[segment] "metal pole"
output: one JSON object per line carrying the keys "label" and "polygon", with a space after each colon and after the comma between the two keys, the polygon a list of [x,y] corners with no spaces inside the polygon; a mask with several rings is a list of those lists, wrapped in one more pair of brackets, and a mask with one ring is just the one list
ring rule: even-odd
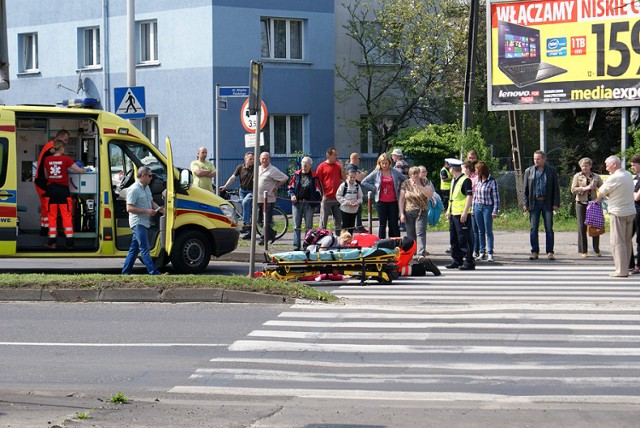
{"label": "metal pole", "polygon": [[267,208],[268,210],[268,198],[267,191],[263,191],[263,230],[262,239],[263,237],[264,250],[267,251],[268,249],[268,241],[267,237],[268,237],[267,231],[270,227],[270,223],[268,223]]}
{"label": "metal pole", "polygon": [[541,150],[546,153],[546,149],[547,143],[545,115],[545,110],[540,110],[539,116],[540,124],[540,150]]}
{"label": "metal pole", "polygon": [[473,128],[473,111],[474,91],[475,69],[475,60],[477,44],[478,18],[478,0],[471,0],[470,9],[468,35],[468,47],[464,91],[462,129],[463,134],[466,133],[466,128]]}
{"label": "metal pole", "polygon": [[[135,0],[126,0],[126,6],[127,28],[126,32],[127,38],[127,85],[131,87],[136,85],[135,56]],[[129,119],[130,124],[134,125],[135,121],[133,119]]]}
{"label": "metal pole", "polygon": [[626,170],[626,157],[625,152],[627,147],[628,137],[628,130],[627,132],[628,124],[628,108],[623,106],[621,113],[621,151],[622,155],[621,157],[622,167]]}
{"label": "metal pole", "polygon": [[215,156],[216,184],[214,188],[216,195],[219,195],[219,187],[218,185],[220,181],[218,179],[220,176],[220,171],[219,158],[220,160],[219,151],[219,97],[219,84],[216,84],[215,95],[215,133],[214,150]]}
{"label": "metal pole", "polygon": [[[256,246],[257,223],[258,186],[260,172],[259,169],[260,162],[259,164],[260,146],[259,141],[260,137],[261,111],[259,107],[256,114],[256,123],[254,155],[254,180],[253,187],[252,210],[252,219],[250,261],[250,269],[249,276],[252,277],[255,270],[255,252]],[[258,92],[258,104],[260,107],[261,101],[260,94]],[[264,228],[267,226],[263,224],[263,235],[264,233]]]}
{"label": "metal pole", "polygon": [[369,233],[373,234],[373,225],[372,204],[372,192],[368,190],[368,215]]}

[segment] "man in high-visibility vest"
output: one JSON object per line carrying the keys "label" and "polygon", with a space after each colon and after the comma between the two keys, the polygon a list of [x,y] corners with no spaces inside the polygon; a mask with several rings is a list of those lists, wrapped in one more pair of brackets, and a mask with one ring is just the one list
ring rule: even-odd
{"label": "man in high-visibility vest", "polygon": [[466,175],[462,173],[462,161],[455,159],[447,159],[453,179],[451,185],[449,204],[447,211],[446,216],[450,223],[449,229],[450,233],[451,255],[453,260],[451,264],[444,266],[448,269],[475,270],[475,265],[470,244],[471,230],[471,217],[470,213],[471,209],[473,194],[471,181]]}
{"label": "man in high-visibility vest", "polygon": [[440,171],[440,195],[443,202],[443,207],[448,207],[451,186],[452,176],[449,170],[450,165],[448,163],[446,158],[444,165]]}

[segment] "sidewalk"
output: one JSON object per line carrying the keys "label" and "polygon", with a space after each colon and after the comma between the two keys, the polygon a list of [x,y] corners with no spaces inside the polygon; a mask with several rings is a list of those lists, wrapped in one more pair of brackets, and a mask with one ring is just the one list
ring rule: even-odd
{"label": "sidewalk", "polygon": [[[529,261],[530,248],[528,231],[494,231],[495,252],[495,264],[549,264],[547,263],[574,265],[609,265],[613,268],[613,263],[609,241],[609,232],[602,236],[600,240],[600,248],[602,257],[595,257],[593,252],[589,252],[589,257],[585,259],[581,258],[577,249],[577,232],[555,232],[555,261],[546,260],[546,254],[541,252],[539,260]],[[449,248],[449,233],[440,231],[434,232],[427,231],[427,246],[431,259],[439,265],[447,264],[452,259],[444,251]],[[218,260],[245,262],[249,262],[250,250],[250,241],[240,241],[237,249],[232,253],[223,256]],[[293,232],[287,232],[284,237],[269,245],[268,252],[285,252],[293,249]],[[256,249],[256,263],[262,263],[264,259],[264,248],[259,246]],[[544,230],[539,233],[540,247],[544,250],[545,237]],[[478,261],[477,264],[490,264],[483,261]],[[374,232],[378,231],[374,222]]]}

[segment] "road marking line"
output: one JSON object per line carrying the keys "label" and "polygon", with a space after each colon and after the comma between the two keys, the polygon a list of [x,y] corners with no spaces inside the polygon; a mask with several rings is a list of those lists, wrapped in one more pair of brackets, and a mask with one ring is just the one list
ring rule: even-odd
{"label": "road marking line", "polygon": [[609,395],[605,396],[599,395],[570,395],[510,396],[498,394],[467,393],[461,392],[422,392],[398,391],[317,389],[271,388],[249,388],[226,386],[222,387],[200,386],[176,386],[169,390],[169,393],[203,394],[216,395],[277,397],[324,398],[347,400],[383,400],[445,401],[486,401],[494,403],[581,403],[640,404],[640,397],[630,396]]}
{"label": "road marking line", "polygon": [[566,364],[537,364],[529,362],[513,361],[508,364],[498,363],[476,363],[472,364],[464,362],[416,363],[407,362],[371,363],[350,363],[337,361],[303,360],[272,358],[240,358],[218,357],[209,361],[219,365],[227,363],[236,364],[269,365],[281,365],[288,368],[296,366],[310,366],[320,368],[349,368],[374,369],[378,368],[385,369],[406,369],[476,371],[502,371],[506,370],[515,371],[527,371],[536,370],[540,371],[557,370],[639,370],[640,368],[637,364],[614,364],[609,366],[597,365],[576,365],[570,362]]}
{"label": "road marking line", "polygon": [[481,313],[435,314],[421,313],[423,314],[379,313],[350,313],[328,312],[284,312],[278,315],[278,318],[291,318],[306,319],[311,318],[315,319],[324,318],[355,319],[470,319],[515,320],[556,320],[560,319],[565,320],[583,320],[595,322],[604,321],[640,321],[640,314],[592,314],[588,313],[582,314],[560,314],[516,313]]}
{"label": "road marking line", "polygon": [[230,345],[221,343],[215,344],[187,343],[73,343],[51,342],[0,342],[0,346],[21,346],[66,347],[227,347]]}
{"label": "road marking line", "polygon": [[264,323],[265,326],[303,327],[326,328],[357,328],[412,329],[447,328],[494,329],[511,329],[518,330],[522,329],[537,330],[559,329],[564,331],[573,330],[620,331],[631,331],[640,332],[640,325],[636,325],[624,324],[620,325],[614,324],[610,325],[596,324],[571,324],[555,323],[551,324],[529,323],[524,321],[516,323],[472,323],[440,322],[346,322],[292,321],[272,320]]}
{"label": "road marking line", "polygon": [[463,346],[459,345],[447,346],[423,346],[382,344],[378,345],[358,344],[325,343],[284,342],[280,341],[239,340],[229,347],[229,351],[310,352],[374,353],[389,354],[389,353],[424,354],[487,354],[528,355],[617,356],[640,356],[640,348],[600,347],[552,347],[490,346]]}
{"label": "road marking line", "polygon": [[386,333],[382,332],[370,333],[352,333],[293,331],[267,330],[257,330],[251,332],[248,336],[252,337],[325,340],[331,339],[338,340],[393,340],[434,341],[438,340],[451,341],[457,340],[476,341],[501,341],[508,342],[545,341],[579,343],[588,343],[592,342],[601,343],[640,343],[640,335],[581,335],[574,333],[553,335],[512,333],[492,334],[472,333],[474,334],[462,333]]}

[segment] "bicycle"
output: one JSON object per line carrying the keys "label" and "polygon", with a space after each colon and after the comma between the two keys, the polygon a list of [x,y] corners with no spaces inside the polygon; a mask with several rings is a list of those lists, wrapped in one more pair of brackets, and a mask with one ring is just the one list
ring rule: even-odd
{"label": "bicycle", "polygon": [[[282,208],[276,204],[273,209],[272,216],[272,221],[271,225],[273,230],[276,232],[274,240],[280,239],[287,232],[289,225],[289,218]],[[237,189],[228,189],[220,192],[220,196],[231,203],[234,208],[234,221],[238,226],[242,226],[242,215],[243,211],[242,206],[242,200],[239,196],[239,190]],[[257,232],[260,237],[262,237],[262,218],[259,218],[257,225]]]}

